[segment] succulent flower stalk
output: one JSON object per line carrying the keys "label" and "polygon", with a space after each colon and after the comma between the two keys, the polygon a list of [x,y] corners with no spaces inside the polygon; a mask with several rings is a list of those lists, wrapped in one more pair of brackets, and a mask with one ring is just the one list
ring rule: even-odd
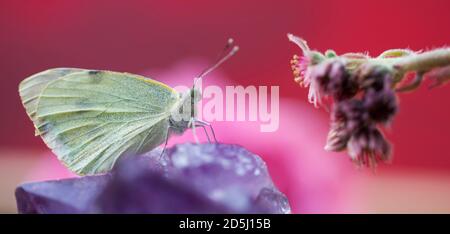
{"label": "succulent flower stalk", "polygon": [[[378,162],[389,162],[391,158],[391,145],[385,138],[381,130],[382,126],[389,125],[398,111],[397,93],[417,90],[425,78],[431,79],[434,83],[429,87],[436,87],[450,81],[450,48],[440,48],[423,52],[417,52],[407,49],[388,49],[376,57],[371,57],[367,54],[361,53],[349,53],[338,55],[332,50],[328,50],[324,53],[310,49],[306,41],[292,34],[288,34],[288,39],[300,47],[303,56],[294,55],[291,61],[291,67],[294,77],[294,81],[304,87],[309,87],[308,100],[317,107],[323,105],[322,98],[329,97],[332,101],[331,122],[325,150],[332,151],[340,151],[347,150],[350,157],[357,165],[376,166]],[[411,73],[415,73],[415,78],[407,84],[404,80],[406,76]]]}

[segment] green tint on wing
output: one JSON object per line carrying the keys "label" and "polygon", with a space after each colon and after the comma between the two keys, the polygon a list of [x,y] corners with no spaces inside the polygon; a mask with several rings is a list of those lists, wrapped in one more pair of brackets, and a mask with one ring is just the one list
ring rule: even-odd
{"label": "green tint on wing", "polygon": [[87,70],[66,75],[48,83],[39,96],[35,118],[35,123],[40,134],[46,143],[66,166],[73,171],[80,174],[93,174],[105,172],[111,169],[118,158],[123,155],[141,153],[154,148],[163,142],[167,133],[169,112],[179,100],[178,93],[164,84],[132,74],[103,71],[90,71]]}
{"label": "green tint on wing", "polygon": [[[73,68],[56,68],[54,69],[50,69],[36,74],[22,81],[19,86],[19,91],[22,101],[27,113],[32,121],[35,122],[35,116],[39,97],[42,91],[47,85],[48,83],[68,74],[83,71],[83,69]],[[35,134],[39,135],[37,128]]]}

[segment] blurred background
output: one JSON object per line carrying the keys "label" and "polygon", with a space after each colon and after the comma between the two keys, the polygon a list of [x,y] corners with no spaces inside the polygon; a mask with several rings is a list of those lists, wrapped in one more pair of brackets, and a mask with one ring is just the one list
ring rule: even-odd
{"label": "blurred background", "polygon": [[[400,110],[386,136],[394,144],[394,159],[392,165],[381,165],[375,173],[367,169],[356,169],[345,154],[328,153],[323,150],[328,128],[328,113],[307,103],[307,91],[293,82],[289,62],[292,55],[300,50],[286,39],[286,33],[291,32],[306,39],[311,47],[323,51],[331,47],[339,53],[365,51],[374,56],[389,48],[408,48],[416,50],[446,46],[450,41],[450,2],[445,0],[413,1],[409,0],[345,1],[318,0],[312,1],[275,1],[247,0],[209,1],[205,0],[179,1],[115,1],[1,0],[0,5],[0,69],[1,73],[0,100],[2,109],[0,119],[0,213],[16,213],[14,190],[18,184],[23,182],[74,176],[58,163],[39,137],[35,137],[32,123],[27,117],[18,95],[18,82],[33,74],[53,67],[73,67],[103,69],[141,74],[172,84],[190,84],[194,76],[215,58],[228,37],[233,37],[241,49],[237,55],[207,79],[207,84],[230,85],[280,85],[281,104],[280,111],[280,131],[273,133],[259,133],[259,124],[250,122],[229,122],[213,123],[220,141],[240,144],[259,154],[267,163],[275,183],[288,197],[294,213],[383,213],[387,212],[400,213],[416,212],[437,213],[450,213],[450,109],[448,105],[450,98],[450,85],[429,91],[425,86],[415,92],[400,95]],[[182,137],[172,139],[172,144],[186,140]]]}

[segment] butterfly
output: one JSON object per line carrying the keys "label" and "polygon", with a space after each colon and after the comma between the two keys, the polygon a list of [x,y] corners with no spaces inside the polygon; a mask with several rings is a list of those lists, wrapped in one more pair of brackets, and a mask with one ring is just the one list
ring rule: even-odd
{"label": "butterfly", "polygon": [[191,89],[184,93],[180,93],[165,84],[152,79],[137,75],[110,71],[81,69],[77,68],[55,68],[44,71],[31,76],[22,81],[19,86],[19,93],[26,112],[35,126],[35,135],[39,135],[47,145],[64,165],[72,171],[81,175],[89,175],[108,172],[112,169],[116,161],[122,156],[130,154],[139,154],[150,151],[164,143],[163,153],[171,134],[181,134],[192,127],[196,141],[195,128],[200,127],[207,132],[205,127],[209,127],[215,139],[215,135],[210,123],[200,120],[196,118],[196,105],[201,98],[201,93],[196,87],[196,83],[238,51],[238,46],[232,46],[233,41],[230,39],[214,65],[205,70],[194,79],[194,83]]}

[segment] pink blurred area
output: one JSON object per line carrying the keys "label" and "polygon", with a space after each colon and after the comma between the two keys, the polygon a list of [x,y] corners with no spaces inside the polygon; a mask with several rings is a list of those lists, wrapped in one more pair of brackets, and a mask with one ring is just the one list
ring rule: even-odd
{"label": "pink blurred area", "polygon": [[[386,135],[394,145],[394,160],[392,165],[381,166],[375,174],[370,171],[355,169],[344,154],[327,153],[323,150],[328,124],[328,112],[310,106],[306,100],[306,91],[293,82],[289,66],[289,58],[300,50],[286,40],[286,32],[292,32],[308,40],[310,47],[322,50],[333,48],[339,53],[366,51],[374,56],[389,48],[410,48],[416,50],[443,46],[449,43],[450,2],[437,0],[421,1],[359,1],[355,0],[335,1],[322,0],[314,1],[208,1],[204,0],[188,1],[0,1],[0,69],[2,73],[0,100],[2,106],[0,144],[0,212],[14,212],[13,191],[18,182],[74,176],[63,168],[55,158],[50,156],[41,140],[34,136],[33,126],[21,105],[17,90],[19,82],[29,75],[52,67],[74,67],[104,69],[142,74],[172,85],[182,83],[189,86],[194,76],[214,59],[228,37],[233,37],[241,49],[239,54],[206,79],[206,84],[224,85],[280,85],[280,130],[274,133],[260,133],[258,122],[213,122],[219,141],[243,145],[261,156],[267,163],[275,183],[288,197],[294,212],[310,213],[335,212],[450,212],[450,180],[450,149],[447,145],[450,138],[450,109],[445,106],[450,97],[449,86],[430,91],[424,87],[415,93],[400,95],[400,111]],[[171,144],[191,140],[191,133],[187,132],[184,136],[172,138]]]}

